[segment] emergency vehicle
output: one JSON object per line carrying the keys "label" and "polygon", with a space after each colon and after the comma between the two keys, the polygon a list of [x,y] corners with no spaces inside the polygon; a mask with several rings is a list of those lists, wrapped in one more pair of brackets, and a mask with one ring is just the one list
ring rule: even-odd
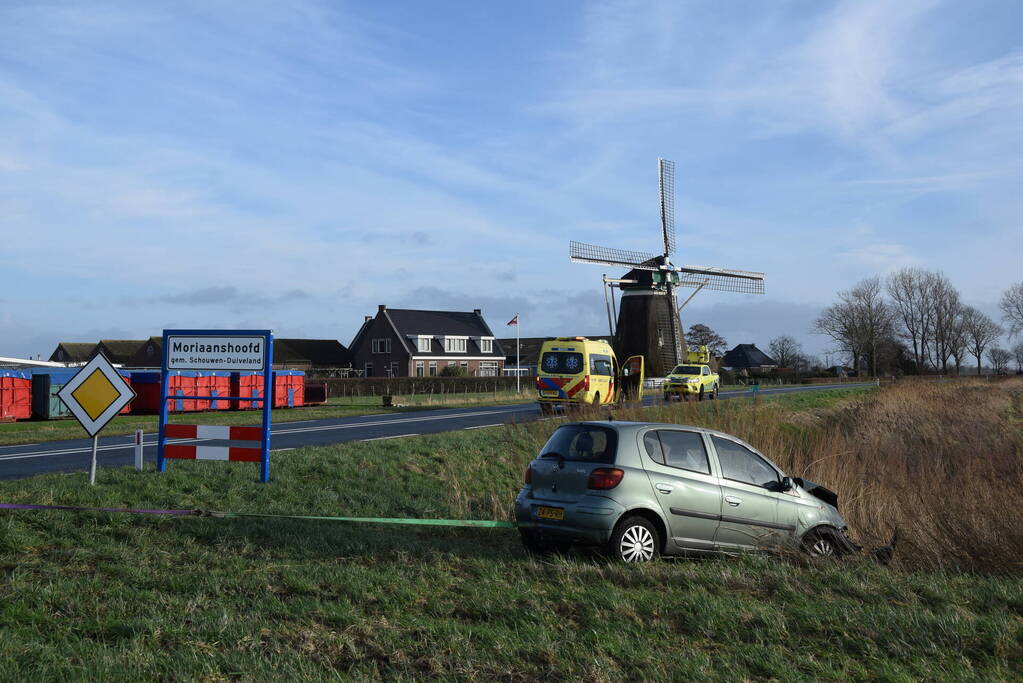
{"label": "emergency vehicle", "polygon": [[591,340],[585,337],[563,337],[545,341],[542,345],[538,361],[537,381],[538,401],[542,410],[546,412],[557,406],[568,406],[576,404],[603,405],[618,403],[626,398],[633,399],[641,398],[643,381],[644,361],[643,356],[632,356],[621,366],[608,342],[601,340]]}

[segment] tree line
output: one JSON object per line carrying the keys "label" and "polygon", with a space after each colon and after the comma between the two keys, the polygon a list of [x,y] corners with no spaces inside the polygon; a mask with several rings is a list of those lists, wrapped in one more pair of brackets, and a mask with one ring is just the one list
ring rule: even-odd
{"label": "tree line", "polygon": [[959,374],[967,358],[975,357],[978,375],[986,358],[995,374],[1005,374],[1014,359],[1018,370],[1023,372],[1023,340],[1008,351],[996,344],[1007,331],[1010,340],[1023,330],[1023,282],[1014,285],[1004,292],[999,304],[1007,329],[978,309],[963,302],[960,293],[942,272],[909,267],[891,273],[885,278],[875,276],[863,280],[850,289],[838,293],[836,302],[824,309],[813,325],[812,332],[828,336],[839,346],[838,350],[847,354],[856,372],[921,374],[926,373]]}

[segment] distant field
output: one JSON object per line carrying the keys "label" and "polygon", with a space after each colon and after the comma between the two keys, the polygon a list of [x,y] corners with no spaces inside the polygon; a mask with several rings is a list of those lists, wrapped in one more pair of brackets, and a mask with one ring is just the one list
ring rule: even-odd
{"label": "distant field", "polygon": [[[1008,565],[982,554],[969,572],[952,537],[929,536],[950,552],[931,553],[909,542],[890,569],[860,559],[837,564],[755,556],[622,567],[585,551],[535,560],[521,552],[514,530],[460,530],[271,519],[170,518],[55,512],[0,512],[0,620],[0,679],[225,679],[424,678],[524,680],[777,679],[1019,679],[1023,674],[1023,584],[1018,545],[1002,550]],[[297,450],[276,456],[273,482],[261,486],[254,464],[178,462],[164,474],[104,468],[95,487],[87,487],[83,474],[53,475],[0,483],[0,501],[118,506],[178,507],[278,513],[508,520],[525,465],[556,424],[545,422],[386,441]],[[895,405],[916,420],[956,395],[883,391],[814,392],[811,408],[794,404],[803,395],[651,408],[644,413],[660,420],[733,427],[780,461],[828,457],[854,473],[860,453],[816,450],[844,444],[820,439],[836,430],[864,436],[858,425],[871,418],[880,433],[916,438],[911,423],[879,423]],[[835,488],[869,542],[875,532],[863,498],[886,518],[934,493],[932,477],[914,485],[882,472],[899,494],[867,490],[826,460],[808,469],[815,479]],[[993,410],[980,426],[1012,432],[982,444],[1010,458],[1022,415],[1019,389],[1004,388],[987,403],[971,390],[961,398]],[[982,471],[970,470],[974,481],[937,489],[948,521],[970,519],[949,493],[991,486]],[[964,449],[980,436],[954,420],[927,424],[937,444],[956,432]],[[1006,535],[1013,528],[981,506],[968,514]],[[928,530],[929,510],[907,533]],[[885,444],[865,441],[865,452]],[[955,454],[938,451],[943,463]]]}
{"label": "distant field", "polygon": [[[535,397],[532,391],[519,393],[512,391],[457,394],[421,394],[413,396],[395,396],[393,407],[383,407],[380,397],[355,397],[331,398],[325,405],[288,409],[276,409],[272,411],[273,422],[320,419],[375,414],[386,414],[417,410],[518,403],[534,401]],[[39,421],[34,420],[0,424],[0,445],[12,445],[66,439],[85,438],[85,432],[73,418],[57,420]],[[187,422],[208,425],[254,425],[260,423],[260,410],[241,411],[210,411],[198,413],[173,413],[169,421],[183,423]],[[158,428],[158,417],[154,415],[127,415],[114,418],[103,430],[102,435],[132,434],[137,428],[153,434]]]}

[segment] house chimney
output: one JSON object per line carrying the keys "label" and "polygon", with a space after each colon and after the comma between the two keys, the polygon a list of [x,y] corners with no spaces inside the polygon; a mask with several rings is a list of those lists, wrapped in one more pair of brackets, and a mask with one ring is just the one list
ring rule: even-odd
{"label": "house chimney", "polygon": [[364,316],[364,322],[368,322],[372,320],[374,316],[370,316],[366,315],[368,316]]}
{"label": "house chimney", "polygon": [[473,309],[473,312],[477,315],[481,315],[481,309],[477,308],[478,309]]}
{"label": "house chimney", "polygon": [[382,304],[378,306],[378,312],[382,312],[386,310],[386,306]]}

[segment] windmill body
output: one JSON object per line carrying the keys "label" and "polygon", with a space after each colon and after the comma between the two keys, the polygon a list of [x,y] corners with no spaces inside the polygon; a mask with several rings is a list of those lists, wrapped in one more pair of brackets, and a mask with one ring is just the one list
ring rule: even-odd
{"label": "windmill body", "polygon": [[661,228],[663,253],[655,254],[603,247],[570,241],[570,257],[572,261],[615,266],[631,269],[616,283],[622,293],[614,336],[615,353],[620,359],[635,355],[645,356],[648,376],[663,377],[676,365],[684,361],[685,343],[676,294],[677,287],[686,287],[757,294],[763,294],[764,273],[711,267],[673,265],[669,259],[676,249],[674,218],[674,163],[664,159],[658,159]]}

